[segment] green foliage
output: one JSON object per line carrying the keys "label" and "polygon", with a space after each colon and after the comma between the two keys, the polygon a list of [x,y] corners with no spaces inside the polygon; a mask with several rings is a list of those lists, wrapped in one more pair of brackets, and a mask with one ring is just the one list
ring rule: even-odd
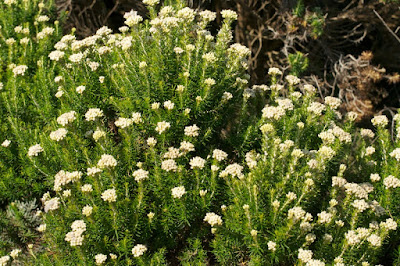
{"label": "green foliage", "polygon": [[306,18],[307,23],[311,26],[312,31],[311,35],[313,38],[317,38],[323,34],[323,32],[325,24],[325,17],[322,13],[322,11],[318,8],[316,8],[313,13]]}
{"label": "green foliage", "polygon": [[304,16],[305,8],[303,0],[297,0],[296,6],[293,10],[293,15],[297,16],[298,17],[302,17]]}
{"label": "green foliage", "polygon": [[300,75],[303,72],[308,68],[309,61],[307,57],[302,53],[298,51],[294,54],[289,54],[288,57],[289,64],[291,68],[291,74],[295,75],[296,76]]}
{"label": "green foliage", "polygon": [[[397,251],[397,225],[400,219],[399,137],[392,141],[386,116],[378,116],[371,120],[377,131],[354,128],[355,112],[342,117],[338,110],[342,101],[336,97],[316,98],[316,88],[295,76],[306,70],[309,60],[302,53],[290,54],[291,75],[285,75],[277,68],[269,69],[271,84],[248,87],[247,60],[251,50],[232,42],[231,26],[236,17],[235,11],[222,11],[223,23],[215,37],[207,31],[208,23],[215,19],[216,13],[199,12],[184,7],[183,2],[170,1],[169,5],[156,9],[158,1],[147,0],[151,18],[145,21],[133,11],[125,15],[127,26],[114,35],[108,27],[101,27],[95,35],[78,41],[72,33],[61,37],[56,24],[53,35],[39,34],[50,24],[44,21],[35,23],[39,13],[52,10],[53,3],[43,6],[34,1],[20,1],[6,6],[2,3],[0,14],[8,34],[14,34],[16,25],[28,24],[32,34],[29,54],[19,46],[5,45],[6,38],[2,38],[1,63],[3,68],[0,115],[3,143],[0,149],[1,201],[5,204],[16,198],[32,198],[41,194],[41,212],[37,212],[35,201],[11,203],[1,220],[1,264],[52,265],[163,265],[167,264],[202,265],[363,265],[380,263],[384,253]],[[394,121],[397,135],[400,127],[400,118],[396,114]],[[10,14],[23,14],[16,23]],[[18,256],[18,247],[24,255]]]}
{"label": "green foliage", "polygon": [[6,210],[2,215],[0,219],[1,228],[0,235],[0,247],[2,250],[6,250],[15,245],[23,246],[28,244],[38,238],[38,233],[35,228],[40,224],[41,220],[40,216],[37,213],[37,209],[38,207],[35,200],[26,203],[17,201],[9,205]]}
{"label": "green foliage", "polygon": [[[11,141],[7,149],[0,147],[0,187],[5,188],[0,191],[0,207],[15,200],[23,199],[27,200],[42,194],[46,185],[41,182],[43,175],[33,166],[27,162],[26,153],[30,144],[26,141],[35,137],[36,132],[42,129],[50,118],[54,116],[54,109],[56,102],[52,96],[56,88],[52,83],[55,74],[48,65],[49,61],[47,56],[62,33],[59,26],[59,22],[52,19],[55,9],[53,1],[47,1],[43,3],[36,1],[11,1],[12,4],[0,3],[0,20],[1,24],[0,35],[0,66],[2,70],[0,77],[1,86],[0,95],[0,128],[1,142],[7,140]],[[15,79],[13,70],[18,66],[29,66],[23,74],[24,79]]]}

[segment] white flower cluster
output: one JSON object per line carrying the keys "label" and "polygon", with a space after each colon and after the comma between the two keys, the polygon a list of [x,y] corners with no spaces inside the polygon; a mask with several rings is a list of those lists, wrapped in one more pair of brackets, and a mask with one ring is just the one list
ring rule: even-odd
{"label": "white flower cluster", "polygon": [[331,222],[333,215],[332,213],[329,213],[325,211],[321,211],[323,212],[317,214],[318,218],[318,223],[325,224],[329,224]]}
{"label": "white flower cluster", "polygon": [[346,190],[346,194],[353,195],[356,197],[360,199],[368,199],[368,194],[373,191],[374,187],[371,184],[367,183],[358,184],[354,183],[347,183],[343,185]]}
{"label": "white flower cluster", "polygon": [[105,201],[106,201],[110,203],[112,202],[116,202],[117,198],[116,191],[115,189],[110,189],[106,190],[102,193],[101,198]]}
{"label": "white flower cluster", "polygon": [[143,0],[143,3],[150,6],[154,6],[158,4],[159,4],[160,1],[158,0]]}
{"label": "white flower cluster", "polygon": [[400,148],[397,148],[393,150],[389,155],[392,157],[393,157],[398,161],[400,161]]}
{"label": "white flower cluster", "polygon": [[230,45],[230,48],[228,48],[228,52],[232,53],[232,54],[236,55],[240,58],[245,58],[251,55],[251,50],[245,46],[242,45],[238,43],[237,43]]}
{"label": "white flower cluster", "polygon": [[176,16],[182,20],[180,21],[186,22],[184,23],[192,22],[194,20],[196,13],[196,11],[188,7],[185,7],[185,8],[178,10]]}
{"label": "white flower cluster", "polygon": [[184,130],[184,134],[187,136],[192,137],[197,137],[199,134],[199,126],[198,128],[196,124],[195,124],[191,126],[186,126]]}
{"label": "white flower cluster", "polygon": [[85,184],[81,187],[81,191],[84,193],[89,193],[93,191],[93,188],[91,184]]}
{"label": "white flower cluster", "polygon": [[97,174],[102,172],[103,171],[99,168],[95,167],[90,167],[92,168],[87,168],[87,175],[90,176],[95,176]]}
{"label": "white flower cluster", "polygon": [[41,146],[40,144],[38,144],[31,146],[28,150],[28,156],[31,157],[38,156],[39,154],[40,153],[44,151],[44,150]]}
{"label": "white flower cluster", "polygon": [[222,9],[221,14],[224,19],[231,20],[237,20],[238,16],[236,12],[232,10],[223,10]]}
{"label": "white flower cluster", "polygon": [[272,241],[268,241],[267,246],[268,246],[268,250],[273,251],[271,252],[275,252],[276,250],[277,243],[276,245],[276,243]]}
{"label": "white flower cluster", "polygon": [[374,138],[375,134],[374,133],[371,129],[361,129],[360,132],[361,136],[371,138],[371,139]]}
{"label": "white flower cluster", "polygon": [[262,117],[264,118],[278,120],[285,115],[285,110],[283,107],[279,106],[275,107],[276,106],[268,106],[268,105],[264,107],[262,111]]}
{"label": "white flower cluster", "polygon": [[298,251],[298,259],[302,261],[304,263],[306,263],[312,259],[313,253],[311,250],[305,250],[301,248]]}
{"label": "white flower cluster", "polygon": [[400,187],[400,179],[397,178],[391,175],[390,175],[383,180],[383,184],[384,184],[386,189],[395,188],[396,188]]}
{"label": "white flower cluster", "polygon": [[329,106],[330,107],[335,110],[336,109],[340,106],[341,102],[341,100],[335,97],[328,96],[326,97],[325,98],[325,104]]}
{"label": "white flower cluster", "polygon": [[214,53],[212,52],[208,52],[210,53],[206,53],[202,55],[202,58],[208,63],[212,64],[216,62],[217,60],[217,59]]}
{"label": "white flower cluster", "polygon": [[164,158],[171,159],[175,159],[181,156],[183,154],[181,154],[179,149],[173,147],[169,147],[167,152],[163,155]]}
{"label": "white flower cluster", "polygon": [[231,164],[226,167],[225,170],[221,171],[219,175],[221,177],[226,177],[229,175],[231,175],[233,177],[237,177],[240,179],[242,179],[244,176],[242,172],[243,168],[244,167],[238,164],[234,163],[235,164]]}
{"label": "white flower cluster", "polygon": [[170,128],[170,126],[171,126],[169,122],[161,121],[163,122],[158,122],[156,127],[155,130],[160,134],[164,133],[166,130]]}
{"label": "white flower cluster", "polygon": [[14,259],[16,259],[19,255],[20,252],[21,254],[21,249],[14,249],[10,252],[10,256]]}
{"label": "white flower cluster", "polygon": [[218,215],[213,212],[211,212],[206,214],[203,220],[204,221],[208,223],[213,227],[217,225],[222,225],[223,222],[221,216]]}
{"label": "white flower cluster", "polygon": [[385,222],[381,222],[380,225],[381,228],[388,230],[396,230],[397,228],[397,222],[392,219],[393,218],[387,218]]}
{"label": "white flower cluster", "polygon": [[[370,146],[366,147],[365,155],[368,156],[369,156],[375,153],[375,151],[376,151],[374,147]],[[400,151],[399,154],[400,156]],[[400,157],[399,158],[400,160]]]}
{"label": "white flower cluster", "polygon": [[171,189],[173,199],[174,198],[178,198],[178,199],[182,197],[185,193],[186,195],[186,191],[184,186],[178,186],[180,187],[175,187]]}
{"label": "white flower cluster", "polygon": [[55,29],[51,27],[46,27],[41,30],[43,31],[38,32],[37,37],[38,41],[39,40],[46,38],[48,36],[52,35],[54,33]]}
{"label": "white flower cluster", "polygon": [[80,52],[79,53],[73,54],[69,56],[69,60],[74,63],[80,63],[84,57],[84,54]]}
{"label": "white flower cluster", "polygon": [[88,205],[84,206],[82,209],[82,213],[83,215],[88,217],[89,216],[92,214],[93,208],[92,206]]}
{"label": "white flower cluster", "polygon": [[352,206],[360,212],[362,212],[368,209],[371,206],[363,199],[359,200],[354,200],[354,203],[353,201]]}
{"label": "white flower cluster", "polygon": [[276,76],[278,75],[282,75],[282,71],[278,68],[274,67],[272,67],[268,69],[268,75]]}
{"label": "white flower cluster", "polygon": [[285,78],[286,80],[291,86],[299,84],[300,80],[298,77],[291,75],[287,75]]}
{"label": "white flower cluster", "polygon": [[102,110],[98,108],[91,108],[86,112],[85,117],[86,121],[94,121],[98,118],[102,117],[104,115]]}
{"label": "white flower cluster", "polygon": [[107,255],[102,254],[99,254],[95,255],[95,261],[96,265],[100,265],[104,264],[104,263],[107,259]]}
{"label": "white flower cluster", "polygon": [[177,165],[175,161],[176,160],[170,159],[162,161],[161,168],[166,171],[169,172],[171,171],[174,172],[177,170]]}
{"label": "white flower cluster", "polygon": [[384,115],[378,115],[380,116],[375,116],[375,117],[371,119],[372,124],[377,127],[385,127],[388,123],[389,122],[387,117]]}
{"label": "white flower cluster", "polygon": [[14,74],[14,78],[15,77],[19,75],[24,76],[25,73],[28,68],[26,65],[21,65],[14,67],[12,71],[13,71]]}
{"label": "white flower cluster", "polygon": [[103,154],[97,164],[97,165],[100,169],[109,168],[113,168],[117,165],[117,161],[116,160],[112,155],[104,154]]}
{"label": "white flower cluster", "polygon": [[46,201],[45,201],[44,205],[44,209],[46,213],[49,211],[53,211],[58,209],[60,205],[59,198],[57,197],[53,198],[52,198]]}
{"label": "white flower cluster", "polygon": [[333,158],[336,154],[336,152],[330,147],[326,146],[322,146],[318,151],[318,153],[324,161],[325,160],[329,160]]}
{"label": "white flower cluster", "polygon": [[145,170],[141,169],[139,169],[135,171],[134,170],[133,174],[132,174],[135,179],[135,181],[140,182],[143,180],[147,179],[148,177],[149,172]]}
{"label": "white flower cluster", "polygon": [[181,142],[180,147],[179,149],[184,153],[186,153],[194,151],[195,149],[194,145],[191,143],[186,141],[182,141],[184,142]]}
{"label": "white flower cluster", "polygon": [[225,152],[221,150],[217,149],[213,150],[212,158],[218,161],[219,162],[223,161],[224,160],[228,157],[228,154]]}
{"label": "white flower cluster", "polygon": [[139,123],[143,122],[141,113],[137,112],[133,112],[135,113],[132,113],[132,120],[135,124],[139,124]]}
{"label": "white flower cluster", "polygon": [[125,22],[125,24],[131,27],[138,24],[142,21],[143,21],[143,17],[142,17],[136,13],[138,12],[136,11],[131,10],[131,11],[124,14]]}
{"label": "white flower cluster", "polygon": [[54,186],[53,190],[57,192],[61,191],[63,186],[72,182],[73,183],[76,181],[80,180],[82,176],[82,172],[78,171],[69,172],[67,171],[61,170],[55,175]]}
{"label": "white flower cluster", "polygon": [[132,125],[133,124],[133,120],[129,118],[123,118],[122,117],[118,118],[115,122],[115,126],[116,126],[122,129],[126,128]]}
{"label": "white flower cluster", "polygon": [[58,142],[62,140],[66,137],[68,131],[64,128],[59,128],[59,129],[50,133],[50,139],[51,139]]}
{"label": "white flower cluster", "polygon": [[57,62],[64,57],[65,53],[63,51],[55,50],[56,51],[52,51],[48,56],[50,59],[50,60],[54,61],[58,61]]}
{"label": "white flower cluster", "polygon": [[380,236],[376,234],[371,234],[367,239],[367,240],[372,246],[376,247],[380,247],[382,244],[382,240]]}
{"label": "white flower cluster", "polygon": [[283,108],[285,110],[293,110],[294,108],[294,106],[292,100],[285,98],[281,99],[277,99],[276,102],[277,102],[279,107]]}
{"label": "white flower cluster", "polygon": [[318,102],[312,102],[308,108],[307,106],[307,111],[314,114],[314,115],[319,116],[320,116],[325,109],[325,105]]}
{"label": "white flower cluster", "polygon": [[191,167],[191,169],[197,169],[195,168],[202,169],[203,169],[205,165],[206,162],[207,161],[202,158],[197,156],[198,157],[195,157],[191,158],[189,163]]}
{"label": "white flower cluster", "polygon": [[5,256],[0,257],[0,265],[2,266],[6,266],[10,260],[10,256],[9,255],[5,255]]}
{"label": "white flower cluster", "polygon": [[65,241],[69,242],[71,246],[81,246],[83,242],[84,236],[82,235],[86,230],[86,225],[84,221],[82,220],[76,220],[71,224],[72,231],[68,232],[65,237]]}
{"label": "white flower cluster", "polygon": [[57,118],[57,123],[63,126],[65,126],[70,123],[74,121],[76,119],[75,114],[76,116],[76,112],[75,111],[72,111],[65,113],[61,115]]}
{"label": "white flower cluster", "polygon": [[147,247],[145,245],[141,244],[137,244],[134,248],[133,246],[132,253],[134,257],[137,257],[141,256],[147,251]]}
{"label": "white flower cluster", "polygon": [[294,222],[296,222],[304,218],[306,214],[306,212],[300,207],[294,207],[288,210],[288,219],[293,219]]}
{"label": "white flower cluster", "polygon": [[10,146],[9,145],[11,144],[11,141],[9,140],[4,140],[1,145],[1,146],[6,148]]}

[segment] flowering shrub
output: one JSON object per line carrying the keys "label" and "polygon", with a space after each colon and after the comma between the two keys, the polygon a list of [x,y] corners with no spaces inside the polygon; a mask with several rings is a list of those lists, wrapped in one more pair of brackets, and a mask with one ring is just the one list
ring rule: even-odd
{"label": "flowering shrub", "polygon": [[[31,84],[47,88],[48,110],[44,101],[33,108],[38,114],[22,132],[10,105],[8,122],[15,127],[10,135],[22,141],[3,140],[2,152],[16,152],[25,168],[44,178],[50,190],[41,196],[42,208],[35,216],[36,231],[43,234],[40,244],[44,248],[35,250],[28,246],[28,257],[19,258],[20,249],[3,251],[0,265],[20,260],[29,263],[48,265],[104,265],[162,265],[177,260],[183,265],[208,264],[235,265],[239,263],[254,265],[368,265],[380,262],[385,248],[394,249],[392,239],[398,238],[400,180],[397,165],[400,158],[400,150],[397,139],[393,142],[387,128],[387,116],[377,116],[371,120],[377,131],[354,128],[356,113],[348,113],[343,118],[337,110],[342,103],[336,97],[327,97],[321,101],[315,97],[316,89],[293,75],[284,76],[279,68],[268,70],[270,85],[255,85],[249,90],[246,71],[249,50],[239,44],[232,44],[231,25],[238,15],[229,9],[221,12],[224,22],[216,37],[207,31],[207,24],[217,17],[213,12],[191,10],[179,2],[156,9],[159,1],[147,0],[151,20],[145,20],[134,11],[125,14],[125,25],[115,34],[107,27],[100,28],[95,35],[78,41],[73,34],[64,35],[45,56],[34,73],[28,74],[32,64],[23,61],[8,73],[5,100],[12,101],[11,83],[26,88]],[[50,34],[51,30],[41,30],[36,39],[41,40]],[[396,128],[400,128],[400,118],[395,116]],[[37,74],[51,68],[50,74]],[[14,172],[17,163],[8,166]],[[31,95],[32,105],[37,100]],[[265,106],[257,112],[260,103]]]}
{"label": "flowering shrub", "polygon": [[[45,187],[44,176],[37,167],[26,155],[30,146],[39,143],[39,131],[45,129],[47,121],[54,117],[57,102],[53,95],[58,87],[53,83],[54,75],[47,55],[60,37],[61,33],[58,21],[53,21],[54,4],[52,0],[44,2],[35,0],[25,1],[0,1],[0,66],[2,70],[0,76],[0,172],[1,178],[0,207],[12,201],[23,199],[27,200],[42,194]],[[39,146],[29,150],[30,155],[40,152]]]}

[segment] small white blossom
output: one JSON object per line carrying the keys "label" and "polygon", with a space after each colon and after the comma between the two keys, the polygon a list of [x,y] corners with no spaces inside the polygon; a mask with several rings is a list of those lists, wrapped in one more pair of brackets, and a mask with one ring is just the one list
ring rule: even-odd
{"label": "small white blossom", "polygon": [[20,252],[21,254],[21,249],[14,249],[10,252],[10,256],[14,259],[16,259],[19,255]]}
{"label": "small white blossom", "polygon": [[332,109],[336,109],[340,106],[341,102],[341,100],[335,97],[334,97],[329,96],[325,97],[325,104],[332,108]]}
{"label": "small white blossom", "polygon": [[193,126],[189,126],[185,127],[184,131],[186,136],[193,137],[197,137],[199,134],[199,128],[194,124]]}
{"label": "small white blossom", "polygon": [[178,199],[182,197],[185,193],[186,195],[186,191],[184,187],[185,186],[178,186],[180,187],[175,187],[171,189],[172,194],[173,198],[178,198]]}
{"label": "small white blossom", "polygon": [[311,250],[305,250],[301,248],[298,251],[298,259],[302,261],[304,263],[306,263],[312,259],[313,253]]}
{"label": "small white blossom", "polygon": [[206,162],[207,161],[202,158],[197,156],[198,157],[191,158],[191,159],[189,163],[191,167],[191,169],[197,169],[195,168],[203,169],[205,165]]}
{"label": "small white blossom", "polygon": [[38,156],[39,154],[40,153],[44,151],[44,149],[39,145],[41,144],[37,144],[33,146],[31,146],[28,150],[28,155],[29,157]]}
{"label": "small white blossom", "polygon": [[9,145],[11,144],[11,141],[9,140],[4,140],[1,145],[1,146],[6,148],[10,146]]}
{"label": "small white blossom", "polygon": [[84,206],[82,209],[82,213],[83,215],[88,217],[89,216],[92,214],[93,208],[92,206],[88,205]]}
{"label": "small white blossom", "polygon": [[389,122],[388,118],[384,115],[378,115],[380,116],[375,116],[375,117],[371,119],[372,124],[376,127],[385,127],[388,123]]}
{"label": "small white blossom", "polygon": [[15,77],[19,75],[24,76],[25,73],[28,68],[26,65],[21,65],[14,67],[12,71],[13,71],[14,74],[14,78]]}
{"label": "small white blossom", "polygon": [[221,14],[224,19],[231,20],[237,20],[237,18],[238,16],[236,12],[232,10],[223,10],[222,9]]}
{"label": "small white blossom", "polygon": [[276,250],[277,243],[276,245],[276,243],[272,241],[268,241],[267,246],[268,246],[268,250],[273,251],[271,252],[275,252]]}
{"label": "small white blossom", "polygon": [[63,140],[66,136],[68,132],[69,131],[64,128],[59,128],[59,129],[50,133],[50,139],[51,139],[58,142],[59,141]]}
{"label": "small white blossom", "polygon": [[117,161],[116,160],[112,155],[104,154],[103,154],[98,162],[97,166],[102,169],[107,168],[112,168],[116,166],[117,165]]}
{"label": "small white blossom", "polygon": [[133,174],[132,174],[135,179],[135,181],[139,182],[148,178],[148,173],[149,175],[148,171],[146,171],[142,169],[139,169],[135,171],[134,170]]}
{"label": "small white blossom", "polygon": [[98,118],[103,116],[103,111],[101,109],[97,108],[92,108],[90,109],[86,112],[85,117],[86,121],[95,121],[97,117]]}
{"label": "small white blossom", "polygon": [[[91,184],[85,184],[81,187],[81,191],[84,193],[89,193],[93,191],[93,188]],[[88,175],[90,176],[89,173]]]}
{"label": "small white blossom", "polygon": [[147,250],[147,247],[145,245],[141,244],[137,244],[132,250],[132,255],[133,253],[134,257],[139,257],[143,255]]}
{"label": "small white blossom", "polygon": [[101,197],[103,200],[111,203],[112,202],[116,202],[117,198],[116,191],[115,189],[107,189],[109,190],[105,190],[102,194]]}
{"label": "small white blossom", "polygon": [[76,118],[76,116],[75,118],[76,113],[75,111],[72,111],[65,113],[58,117],[57,119],[57,123],[63,126],[65,126],[69,123],[73,122]]}
{"label": "small white blossom", "polygon": [[221,216],[218,215],[212,212],[209,213],[208,212],[203,220],[208,223],[212,226],[218,225],[222,225],[223,222]]}
{"label": "small white blossom", "polygon": [[86,88],[85,86],[81,85],[82,86],[79,86],[76,88],[76,92],[80,94],[82,94]]}
{"label": "small white blossom", "polygon": [[95,261],[96,265],[100,265],[104,264],[107,259],[107,255],[102,254],[98,254],[96,255],[95,256]]}
{"label": "small white blossom", "polygon": [[168,172],[173,171],[174,173],[177,169],[177,166],[175,161],[173,159],[170,159],[162,161],[162,163],[161,168],[166,171]]}
{"label": "small white blossom", "polygon": [[155,130],[160,134],[164,133],[167,129],[169,129],[171,125],[170,124],[169,122],[161,121],[163,122],[158,122]]}

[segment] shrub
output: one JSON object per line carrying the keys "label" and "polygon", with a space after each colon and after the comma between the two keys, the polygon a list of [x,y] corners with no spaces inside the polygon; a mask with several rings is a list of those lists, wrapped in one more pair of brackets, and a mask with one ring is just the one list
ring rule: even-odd
{"label": "shrub", "polygon": [[0,19],[1,23],[0,40],[0,66],[2,70],[0,74],[0,166],[0,186],[5,189],[0,190],[0,207],[15,200],[29,200],[33,197],[38,197],[43,194],[47,185],[43,182],[44,176],[36,166],[25,156],[32,141],[37,140],[39,131],[43,129],[48,121],[54,116],[55,108],[57,103],[53,96],[57,87],[52,81],[54,77],[54,72],[50,66],[47,56],[60,36],[61,32],[58,21],[53,20],[54,5],[53,1],[42,1],[1,1],[0,6]]}
{"label": "shrub", "polygon": [[[35,73],[38,83],[53,89],[48,110],[44,100],[36,111],[46,113],[30,121],[36,121],[19,135],[20,124],[9,118],[20,141],[10,148],[7,144],[3,152],[17,152],[22,169],[36,169],[52,188],[42,196],[41,225],[37,215],[33,215],[34,206],[29,208],[30,233],[33,225],[42,235],[43,250],[28,249],[30,257],[17,257],[18,250],[3,252],[0,261],[3,265],[10,261],[44,265],[111,264],[121,265],[206,264],[234,265],[240,263],[252,265],[368,265],[381,262],[385,252],[396,249],[400,181],[397,164],[400,159],[399,136],[392,140],[387,128],[388,118],[382,115],[371,119],[376,131],[354,128],[355,112],[343,116],[338,111],[342,101],[334,97],[326,97],[322,102],[315,96],[316,88],[293,75],[284,75],[278,67],[269,69],[270,84],[248,87],[247,64],[248,48],[232,43],[231,26],[237,14],[229,10],[222,11],[223,26],[214,38],[207,30],[207,25],[217,15],[208,11],[197,12],[184,6],[180,1],[163,8],[157,13],[155,5],[159,2],[147,0],[151,20],[144,21],[134,10],[125,15],[127,25],[114,35],[107,27],[100,28],[94,36],[77,41],[73,34],[63,36],[48,55],[51,64],[44,57]],[[14,83],[26,89],[31,77],[24,75],[25,67],[17,67],[7,78],[7,87]],[[400,127],[400,119],[397,114],[394,118],[397,133]],[[25,226],[16,235],[26,237]],[[45,73],[49,68],[51,73],[42,76],[37,73]],[[265,105],[261,111],[257,111],[260,104]],[[17,212],[11,217],[22,217]]]}

